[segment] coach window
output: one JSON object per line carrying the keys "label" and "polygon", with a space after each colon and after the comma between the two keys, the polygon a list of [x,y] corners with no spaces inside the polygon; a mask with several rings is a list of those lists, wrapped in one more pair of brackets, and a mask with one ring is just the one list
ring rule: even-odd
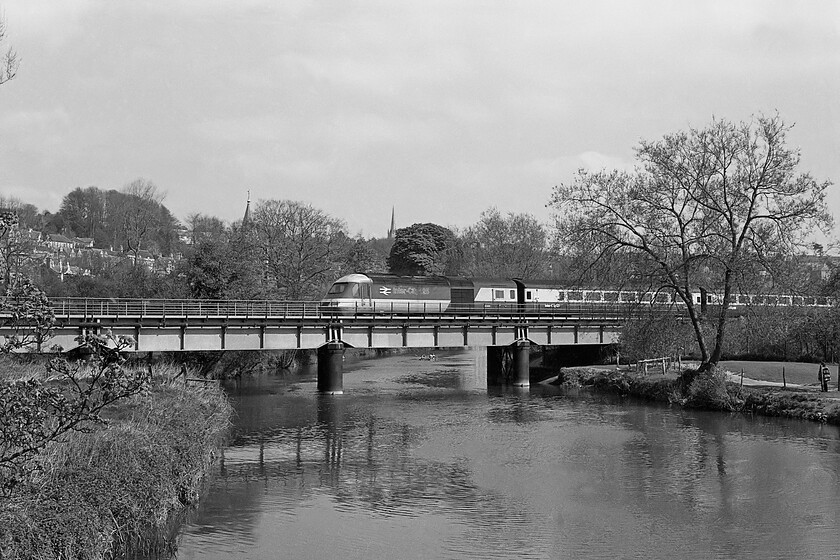
{"label": "coach window", "polygon": [[494,293],[494,299],[501,300],[505,299],[504,298],[504,290],[495,290]]}
{"label": "coach window", "polygon": [[509,294],[511,295],[509,296],[511,300],[515,300],[516,298],[515,294],[515,290],[510,290]]}
{"label": "coach window", "polygon": [[353,284],[352,285],[352,290],[351,297],[357,297],[359,293],[359,284],[355,283]]}
{"label": "coach window", "polygon": [[532,291],[528,290],[527,292],[526,290],[526,299],[530,300],[531,298],[532,300]]}

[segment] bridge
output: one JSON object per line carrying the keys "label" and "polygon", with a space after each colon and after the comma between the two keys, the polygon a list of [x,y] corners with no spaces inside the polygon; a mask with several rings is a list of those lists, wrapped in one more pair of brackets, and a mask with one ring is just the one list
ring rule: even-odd
{"label": "bridge", "polygon": [[[319,391],[340,393],[343,350],[347,347],[369,348],[486,347],[489,352],[506,347],[513,355],[514,385],[528,385],[528,358],[531,346],[602,345],[616,343],[621,323],[629,314],[629,306],[615,303],[559,304],[551,307],[529,308],[495,304],[451,306],[445,311],[438,305],[424,305],[390,312],[364,313],[346,309],[341,315],[322,309],[318,302],[80,298],[56,298],[51,301],[56,318],[53,335],[48,344],[66,350],[78,346],[78,337],[91,333],[126,337],[132,340],[135,352],[318,349]],[[0,337],[13,334],[8,327],[0,327]]]}

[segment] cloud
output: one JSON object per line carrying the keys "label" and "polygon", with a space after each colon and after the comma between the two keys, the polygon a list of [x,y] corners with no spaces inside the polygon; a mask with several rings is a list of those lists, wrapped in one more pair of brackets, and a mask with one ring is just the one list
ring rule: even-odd
{"label": "cloud", "polygon": [[0,184],[0,192],[4,197],[15,198],[24,203],[32,204],[40,210],[44,210],[57,211],[60,206],[64,196],[68,193],[61,189],[49,189],[45,188],[33,189],[31,186],[18,184]]}
{"label": "cloud", "polygon": [[[424,2],[358,1],[189,0],[118,2],[103,0],[0,0],[9,21],[10,41],[25,60],[18,79],[0,89],[0,147],[5,181],[33,187],[85,185],[104,177],[114,185],[140,174],[171,185],[171,200],[183,201],[182,209],[228,216],[232,187],[280,195],[303,193],[361,221],[382,216],[396,203],[398,215],[416,211],[418,220],[464,224],[490,205],[541,212],[552,185],[570,180],[578,169],[632,169],[635,143],[708,122],[712,115],[737,120],[775,109],[798,125],[795,132],[809,171],[838,179],[836,97],[840,81],[840,2],[815,0],[805,9],[786,0],[743,0],[709,3],[675,3],[670,0],[563,2],[547,1],[428,0]],[[209,196],[194,197],[197,187]]]}
{"label": "cloud", "polygon": [[591,171],[612,170],[633,171],[635,163],[620,156],[605,154],[593,151],[587,151],[576,155],[531,160],[523,164],[521,168],[524,175],[545,179],[557,183],[570,180],[578,170],[583,169]]}
{"label": "cloud", "polygon": [[42,111],[30,110],[22,110],[0,114],[0,127],[7,131],[31,131],[35,129],[45,130],[66,127],[70,122],[70,116],[64,107],[57,107],[52,109]]}
{"label": "cloud", "polygon": [[26,40],[32,37],[37,37],[39,41],[44,41],[53,46],[63,45],[73,36],[82,32],[82,19],[102,5],[94,0],[3,0],[2,9],[7,22],[10,41],[19,38]]}
{"label": "cloud", "polygon": [[263,115],[259,116],[234,117],[207,119],[196,123],[193,127],[197,135],[204,140],[217,143],[230,144],[246,144],[275,142],[283,137],[284,125],[283,121],[278,117],[270,115]]}

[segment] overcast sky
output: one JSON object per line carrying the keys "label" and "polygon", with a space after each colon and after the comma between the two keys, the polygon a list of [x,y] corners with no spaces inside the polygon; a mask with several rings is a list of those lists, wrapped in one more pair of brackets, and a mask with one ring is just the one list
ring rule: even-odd
{"label": "overcast sky", "polygon": [[[22,59],[18,78],[0,87],[0,192],[55,212],[65,194],[80,186],[120,189],[136,177],[146,177],[167,193],[165,204],[179,219],[197,211],[230,221],[241,218],[249,189],[253,200],[274,198],[306,201],[347,222],[350,233],[383,237],[394,206],[398,228],[419,222],[468,227],[490,206],[548,219],[547,203],[553,185],[571,180],[577,168],[631,167],[637,141],[708,123],[713,116],[739,121],[776,110],[795,127],[788,140],[802,149],[802,168],[818,178],[840,182],[840,1],[822,1],[508,1],[462,1],[116,0],[0,0],[10,43]],[[840,219],[840,186],[830,193],[831,208]]]}

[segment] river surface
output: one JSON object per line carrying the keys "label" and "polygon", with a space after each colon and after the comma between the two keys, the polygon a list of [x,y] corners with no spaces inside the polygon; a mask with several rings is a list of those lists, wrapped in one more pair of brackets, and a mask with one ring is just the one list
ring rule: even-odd
{"label": "river surface", "polygon": [[446,353],[431,363],[408,355],[345,364],[344,396],[317,395],[314,371],[289,376],[262,376],[227,386],[237,413],[231,441],[217,467],[207,495],[179,533],[177,559],[381,559],[774,558],[840,558],[840,440],[837,428],[796,421],[684,410],[588,395],[567,395],[552,387],[487,389],[483,352]]}

